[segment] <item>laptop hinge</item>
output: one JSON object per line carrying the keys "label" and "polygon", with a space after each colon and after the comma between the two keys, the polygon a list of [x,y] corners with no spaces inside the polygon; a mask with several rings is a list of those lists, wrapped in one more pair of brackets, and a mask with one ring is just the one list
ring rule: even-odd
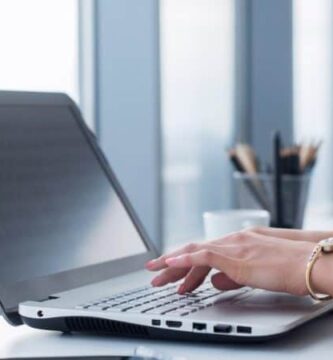
{"label": "laptop hinge", "polygon": [[36,300],[33,301],[40,302],[44,302],[46,301],[59,299],[59,297],[55,296],[48,296],[48,297]]}
{"label": "laptop hinge", "polygon": [[1,312],[6,321],[10,323],[10,324],[14,326],[18,326],[23,324],[23,322],[18,312],[18,310],[17,308],[13,308],[5,311],[2,307],[1,311],[2,310]]}

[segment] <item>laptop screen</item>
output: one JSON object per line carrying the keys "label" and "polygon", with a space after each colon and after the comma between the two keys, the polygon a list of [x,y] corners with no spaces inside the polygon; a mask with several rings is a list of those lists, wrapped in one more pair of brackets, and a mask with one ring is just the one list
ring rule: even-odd
{"label": "laptop screen", "polygon": [[0,244],[1,251],[0,280],[2,286],[13,283],[123,258],[147,252],[147,247],[100,163],[70,108],[65,106],[45,106],[31,107],[23,106],[1,106],[0,111]]}

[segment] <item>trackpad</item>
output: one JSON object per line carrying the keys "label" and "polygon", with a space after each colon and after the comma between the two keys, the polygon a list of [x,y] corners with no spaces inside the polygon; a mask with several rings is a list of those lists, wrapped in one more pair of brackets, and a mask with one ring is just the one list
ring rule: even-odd
{"label": "trackpad", "polygon": [[291,295],[284,293],[279,293],[262,290],[254,290],[248,293],[234,301],[234,305],[235,304],[247,307],[254,307],[258,308],[265,307],[263,308],[270,307],[289,307],[287,308],[294,307],[313,307],[316,302],[312,300],[309,296],[305,297],[300,297]]}

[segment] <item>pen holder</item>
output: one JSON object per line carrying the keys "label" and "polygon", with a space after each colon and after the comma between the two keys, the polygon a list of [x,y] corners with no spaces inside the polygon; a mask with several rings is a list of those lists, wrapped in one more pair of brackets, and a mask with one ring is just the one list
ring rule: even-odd
{"label": "pen holder", "polygon": [[288,228],[301,229],[303,225],[304,215],[308,197],[311,175],[282,175],[282,214],[283,224],[277,224],[276,219],[276,207],[274,193],[274,176],[271,174],[260,174],[253,176],[236,172],[234,177],[236,192],[236,202],[238,207],[242,209],[264,209],[269,211],[271,215],[271,225]]}

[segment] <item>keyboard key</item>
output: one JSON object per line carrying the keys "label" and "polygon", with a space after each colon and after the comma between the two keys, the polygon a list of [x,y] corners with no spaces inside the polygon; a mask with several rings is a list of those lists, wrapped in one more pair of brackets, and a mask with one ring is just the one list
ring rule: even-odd
{"label": "keyboard key", "polygon": [[122,312],[122,308],[110,308],[105,311],[113,313],[118,313]]}
{"label": "keyboard key", "polygon": [[130,307],[126,307],[121,310],[124,312],[125,312],[131,309],[133,309],[133,306],[128,306]]}
{"label": "keyboard key", "polygon": [[134,307],[133,308],[126,311],[128,313],[134,313],[132,314],[136,313],[134,314],[142,313],[143,308],[142,310],[142,308]]}
{"label": "keyboard key", "polygon": [[167,316],[174,316],[178,317],[181,316],[182,313],[183,315],[184,311],[180,311],[179,309],[176,310],[172,311],[167,314]]}
{"label": "keyboard key", "polygon": [[161,315],[167,314],[168,313],[177,309],[177,307],[171,307],[173,308],[163,309],[163,312],[162,310]]}
{"label": "keyboard key", "polygon": [[88,310],[93,311],[101,311],[103,307],[104,306],[90,306],[86,309]]}
{"label": "keyboard key", "polygon": [[148,307],[150,308],[146,308],[142,309],[141,313],[145,313],[149,311],[149,310],[153,310],[155,308],[153,307]]}
{"label": "keyboard key", "polygon": [[146,314],[151,315],[161,315],[161,310],[157,309],[152,309],[154,310],[151,310],[147,312],[146,313]]}
{"label": "keyboard key", "polygon": [[185,316],[189,315],[189,312],[183,312],[179,315],[181,316]]}
{"label": "keyboard key", "polygon": [[183,310],[183,312],[189,312],[190,313],[195,312],[198,310],[195,308],[185,307]]}

